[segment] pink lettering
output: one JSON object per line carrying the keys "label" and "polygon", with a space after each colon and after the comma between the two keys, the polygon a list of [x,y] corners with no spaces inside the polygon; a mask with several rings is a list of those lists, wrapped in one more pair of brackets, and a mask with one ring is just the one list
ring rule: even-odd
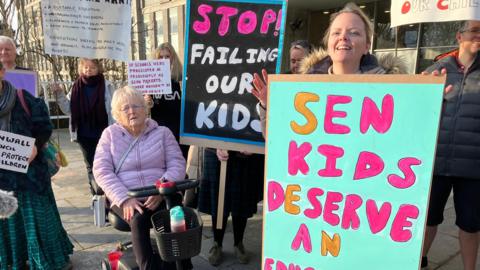
{"label": "pink lettering", "polygon": [[194,31],[199,34],[205,34],[209,32],[211,24],[210,20],[207,14],[212,12],[214,10],[213,9],[210,5],[202,4],[198,7],[198,11],[199,15],[205,20],[203,22],[199,21],[195,21],[192,26]]}
{"label": "pink lettering", "polygon": [[298,231],[295,237],[292,242],[291,248],[294,250],[298,250],[299,249],[301,244],[303,243],[303,247],[306,252],[309,253],[312,251],[312,247],[311,240],[308,228],[303,222],[300,226]]}
{"label": "pink lettering", "polygon": [[421,160],[412,157],[408,157],[399,160],[398,165],[399,169],[404,173],[405,178],[403,178],[399,176],[394,174],[390,174],[388,177],[388,182],[393,186],[399,189],[405,189],[410,187],[414,184],[416,180],[416,176],[411,167],[412,166],[416,165],[420,165],[422,163]]}
{"label": "pink lettering", "polygon": [[264,268],[266,270],[274,270],[272,269],[272,265],[274,262],[275,261],[271,258],[267,258],[265,259]]}
{"label": "pink lettering", "polygon": [[369,224],[370,229],[373,234],[375,234],[383,230],[387,224],[389,218],[391,213],[391,204],[387,202],[383,203],[380,209],[381,210],[378,210],[376,202],[373,200],[369,199],[366,203],[366,213]]}
{"label": "pink lettering", "polygon": [[304,212],[305,216],[309,218],[314,219],[320,216],[322,212],[322,206],[318,199],[316,197],[321,196],[325,193],[322,189],[318,188],[312,188],[308,190],[307,196],[308,200],[312,206],[314,208],[310,209],[306,209]]}
{"label": "pink lettering", "polygon": [[393,120],[394,110],[394,103],[393,96],[389,94],[384,96],[382,103],[382,114],[378,109],[375,103],[370,98],[366,97],[364,98],[360,122],[360,130],[362,134],[366,133],[371,125],[377,132],[382,134],[387,132],[391,125]]}
{"label": "pink lettering", "polygon": [[287,270],[287,268],[285,264],[281,261],[277,261],[276,266],[276,270]]}
{"label": "pink lettering", "polygon": [[344,111],[335,111],[333,107],[337,104],[347,104],[351,102],[352,98],[348,96],[344,96],[328,95],[327,100],[326,109],[324,121],[324,129],[326,133],[331,134],[347,134],[350,132],[350,128],[347,126],[333,123],[332,120],[334,118],[345,118],[348,114]]}
{"label": "pink lettering", "polygon": [[301,267],[292,263],[290,263],[288,269],[289,270],[301,270]]}
{"label": "pink lettering", "polygon": [[391,239],[396,242],[406,242],[411,239],[412,235],[411,231],[405,228],[411,227],[413,225],[411,221],[407,220],[409,218],[413,219],[417,219],[419,214],[419,210],[416,206],[407,204],[405,205],[401,205],[393,221],[390,233]]}
{"label": "pink lettering", "polygon": [[285,199],[284,191],[280,183],[279,183],[275,181],[269,181],[268,184],[267,196],[268,202],[268,211],[271,212],[277,210],[283,203]]}
{"label": "pink lettering", "polygon": [[312,149],[312,145],[308,142],[302,143],[299,148],[295,141],[291,141],[289,145],[288,158],[288,173],[291,175],[296,175],[300,169],[301,173],[305,175],[309,172],[309,167],[306,161],[305,162],[305,157],[309,154]]}
{"label": "pink lettering", "polygon": [[224,6],[218,8],[216,12],[219,15],[223,15],[219,24],[218,32],[220,36],[225,36],[225,34],[229,31],[230,21],[230,17],[235,15],[238,13],[238,9],[230,7]]}
{"label": "pink lettering", "polygon": [[335,211],[339,209],[338,203],[342,201],[343,200],[343,196],[341,193],[337,192],[327,192],[327,194],[324,209],[324,213],[323,217],[326,222],[333,226],[339,225],[340,219],[338,215],[333,213],[333,211]]}
{"label": "pink lettering", "polygon": [[276,24],[275,29],[277,31],[279,31],[281,27],[282,19],[282,10],[281,8],[278,12]]}
{"label": "pink lettering", "polygon": [[342,220],[342,228],[345,229],[351,228],[355,230],[359,228],[360,222],[359,216],[358,215],[356,211],[361,206],[363,201],[362,201],[361,197],[355,194],[350,194],[345,197],[345,207],[343,211]]}
{"label": "pink lettering", "polygon": [[324,177],[338,177],[342,175],[342,170],[337,168],[336,167],[336,162],[337,158],[344,156],[344,152],[343,148],[330,145],[320,145],[318,148],[318,152],[325,156],[326,158],[326,168],[318,171],[318,175]]}
{"label": "pink lettering", "polygon": [[265,11],[262,21],[260,31],[260,33],[265,34],[267,34],[271,23],[275,22],[276,18],[276,14],[273,10],[269,9]]}
{"label": "pink lettering", "polygon": [[237,27],[238,32],[242,34],[248,34],[252,33],[255,29],[257,24],[257,18],[256,14],[252,11],[246,11],[240,15]]}
{"label": "pink lettering", "polygon": [[373,177],[379,174],[383,171],[384,167],[384,163],[382,159],[377,155],[371,152],[363,151],[359,155],[356,166],[354,176],[354,180],[364,179],[366,178]]}

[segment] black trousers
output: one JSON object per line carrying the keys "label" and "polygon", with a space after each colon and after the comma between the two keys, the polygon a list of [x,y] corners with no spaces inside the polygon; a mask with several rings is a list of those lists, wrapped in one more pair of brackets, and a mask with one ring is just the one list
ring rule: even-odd
{"label": "black trousers", "polygon": [[94,189],[92,186],[91,179],[93,179],[93,175],[92,170],[96,147],[100,138],[91,138],[79,136],[77,138],[77,142],[79,145],[83,155],[85,164],[86,166],[87,172],[89,175],[88,180],[89,178],[89,182],[90,190],[93,196],[95,194]]}
{"label": "black trousers", "polygon": [[[133,251],[140,270],[176,270],[176,266],[175,263],[169,263],[162,261],[158,254],[154,254],[150,239],[151,217],[155,212],[166,208],[163,201],[158,208],[153,211],[145,209],[143,214],[136,212],[135,213],[132,219],[129,223],[131,230]],[[123,209],[113,205],[112,209],[118,216],[123,218]],[[190,259],[182,261],[183,269],[193,269]],[[173,205],[181,205],[182,199],[180,195],[174,201]]]}

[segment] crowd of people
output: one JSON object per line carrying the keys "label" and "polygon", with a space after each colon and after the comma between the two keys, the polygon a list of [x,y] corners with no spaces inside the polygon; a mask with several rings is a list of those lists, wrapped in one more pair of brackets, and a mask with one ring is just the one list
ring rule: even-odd
{"label": "crowd of people", "polygon": [[[165,207],[162,196],[135,199],[127,196],[127,189],[150,185],[160,178],[175,181],[185,179],[188,165],[185,160],[196,160],[199,173],[194,173],[201,181],[198,197],[198,210],[211,216],[213,240],[208,259],[212,266],[220,265],[223,257],[222,246],[228,218],[232,217],[235,256],[240,263],[249,263],[249,256],[242,242],[248,220],[257,210],[257,203],[263,199],[264,156],[257,154],[209,148],[193,150],[179,144],[182,67],[177,54],[171,44],[165,43],[156,48],[154,59],[170,59],[172,90],[171,95],[144,95],[128,86],[116,90],[104,76],[99,61],[92,59],[79,59],[78,77],[67,95],[61,87],[54,87],[60,108],[69,115],[72,140],[77,142],[82,152],[88,173],[104,191],[109,201],[111,210],[128,222],[132,230],[133,249],[139,269],[168,269],[172,267],[153,253],[149,238],[149,221],[152,214]],[[438,226],[443,220],[443,211],[452,189],[459,235],[460,249],[465,270],[475,270],[480,238],[480,154],[480,124],[480,21],[465,21],[455,35],[459,48],[440,57],[423,73],[434,76],[446,75],[447,79],[428,214],[422,261],[422,267],[428,267],[427,254],[434,241]],[[0,169],[0,190],[13,191],[20,207],[10,218],[0,219],[0,269],[58,269],[70,269],[69,257],[73,249],[60,220],[42,150],[53,129],[44,102],[26,93],[25,98],[34,118],[28,116],[17,97],[17,91],[8,81],[2,80],[6,69],[23,69],[15,65],[15,43],[9,38],[0,36],[0,130],[36,138],[34,150],[29,159],[30,165],[26,174]],[[323,40],[324,49],[316,49],[306,40],[292,42],[289,52],[289,74],[326,74],[330,75],[353,74],[406,74],[405,64],[400,59],[390,57],[378,59],[370,53],[373,28],[370,20],[358,6],[350,3],[332,16]],[[254,76],[252,94],[259,100],[262,131],[267,139],[265,120],[267,116],[268,74],[264,69]],[[228,159],[222,229],[217,229],[217,211],[220,171],[220,164]],[[191,261],[183,261],[186,270],[192,268]],[[201,157],[191,158],[192,153],[200,153]],[[178,204],[182,204],[182,198],[178,198]]]}

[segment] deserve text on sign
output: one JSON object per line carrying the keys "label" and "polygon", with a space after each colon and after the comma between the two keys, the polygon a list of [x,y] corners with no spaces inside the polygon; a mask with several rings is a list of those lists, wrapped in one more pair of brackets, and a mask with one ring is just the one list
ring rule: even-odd
{"label": "deserve text on sign", "polygon": [[170,68],[170,61],[167,59],[163,59],[159,60],[148,60],[132,61],[128,63],[128,80],[129,86],[133,87],[137,90],[145,94],[171,94],[172,92]]}
{"label": "deserve text on sign", "polygon": [[28,160],[32,152],[35,141],[34,138],[24,136],[4,131],[0,131],[0,168],[13,171],[25,173],[27,172],[29,164],[28,165]]}
{"label": "deserve text on sign", "polygon": [[263,269],[335,270],[340,269],[399,270],[419,268],[422,244],[443,93],[443,79],[435,78],[425,82],[421,76],[346,76],[314,75],[294,76],[270,76],[270,89],[269,98],[266,178],[264,200],[264,251],[262,263]]}

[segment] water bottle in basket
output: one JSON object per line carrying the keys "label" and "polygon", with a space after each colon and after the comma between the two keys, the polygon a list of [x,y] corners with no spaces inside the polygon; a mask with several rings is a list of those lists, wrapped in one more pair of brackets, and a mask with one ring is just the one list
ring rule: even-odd
{"label": "water bottle in basket", "polygon": [[171,209],[170,210],[170,224],[171,232],[173,232],[173,233],[186,231],[187,227],[186,229],[185,216],[181,206],[176,206]]}

